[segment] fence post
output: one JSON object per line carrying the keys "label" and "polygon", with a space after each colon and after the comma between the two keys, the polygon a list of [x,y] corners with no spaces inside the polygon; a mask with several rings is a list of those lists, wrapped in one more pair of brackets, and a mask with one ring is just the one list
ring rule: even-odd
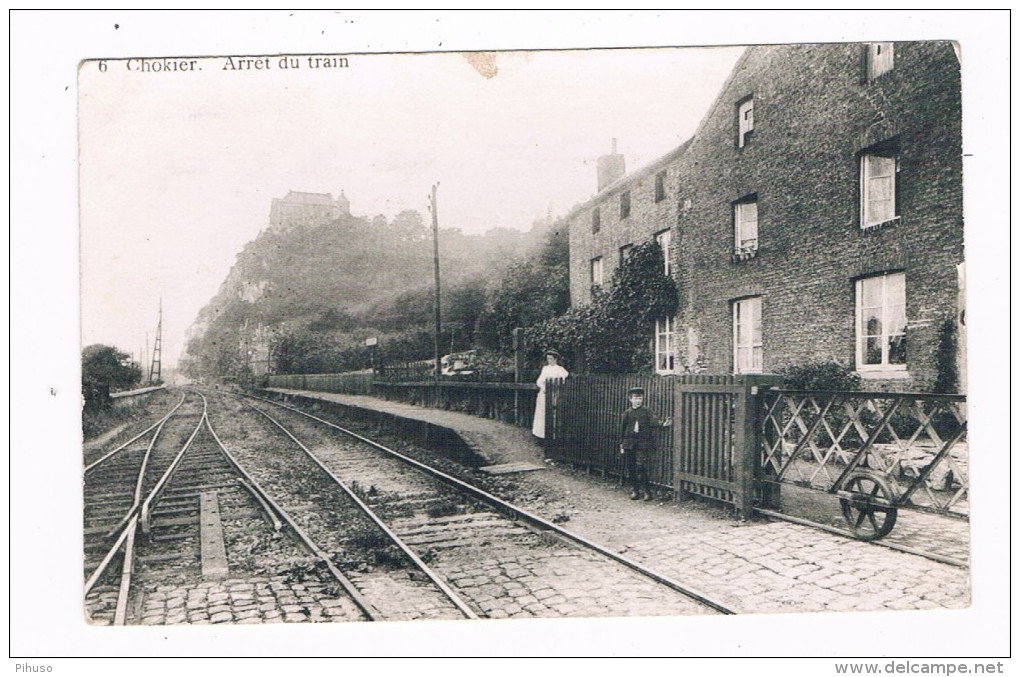
{"label": "fence post", "polygon": [[750,518],[753,507],[752,498],[753,494],[754,462],[757,451],[754,430],[754,397],[757,393],[757,387],[752,385],[750,380],[746,376],[739,379],[744,388],[735,398],[735,412],[734,451],[737,457],[734,461],[734,471],[739,489],[739,496],[735,506],[739,512],[741,519],[746,520]]}
{"label": "fence post", "polygon": [[743,452],[742,469],[744,473],[742,486],[746,487],[743,502],[746,512],[745,520],[751,514],[756,496],[760,498],[762,507],[778,507],[780,499],[780,488],[778,484],[758,481],[762,472],[760,463],[764,432],[761,419],[767,391],[774,387],[782,387],[783,381],[782,377],[773,375],[746,377],[745,396],[746,404],[744,429],[747,435]]}
{"label": "fence post", "polygon": [[[514,353],[514,383],[520,383],[525,369],[525,343],[523,329],[518,327],[512,330],[512,345]],[[519,393],[516,389],[514,392],[514,413],[516,426],[520,424],[520,397]]]}

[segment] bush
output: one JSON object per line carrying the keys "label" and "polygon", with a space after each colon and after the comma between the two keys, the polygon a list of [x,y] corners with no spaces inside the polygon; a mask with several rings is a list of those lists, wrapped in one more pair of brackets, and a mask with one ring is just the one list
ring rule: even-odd
{"label": "bush", "polygon": [[788,367],[779,371],[785,380],[784,387],[795,390],[845,391],[857,391],[861,389],[861,378],[857,374],[837,362],[822,362],[804,365]]}

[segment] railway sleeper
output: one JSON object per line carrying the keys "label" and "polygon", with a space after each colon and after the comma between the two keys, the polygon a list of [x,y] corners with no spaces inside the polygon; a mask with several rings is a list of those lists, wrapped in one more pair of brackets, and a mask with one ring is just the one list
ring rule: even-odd
{"label": "railway sleeper", "polygon": [[160,529],[182,526],[195,526],[197,522],[194,518],[182,517],[180,518],[170,518],[165,520],[159,519],[154,519],[152,525],[153,532]]}
{"label": "railway sleeper", "polygon": [[157,542],[161,543],[178,541],[197,540],[199,535],[192,533],[164,533],[159,534],[153,533],[149,535],[149,540],[153,542]]}
{"label": "railway sleeper", "polygon": [[189,551],[179,551],[172,553],[163,553],[144,556],[138,558],[137,561],[143,564],[162,564],[168,562],[183,562],[189,560],[193,561],[199,558],[201,554],[199,548]]}
{"label": "railway sleeper", "polygon": [[172,489],[168,489],[166,493],[172,496],[197,496],[203,491],[219,489],[228,489],[237,486],[237,481],[234,477],[227,475],[221,477],[211,478],[207,475],[197,475],[193,477],[181,477],[175,478],[176,487]]}
{"label": "railway sleeper", "polygon": [[481,529],[502,527],[507,524],[506,520],[494,516],[482,519],[453,522],[420,524],[409,528],[402,524],[396,528],[403,537],[414,537],[436,533],[466,531]]}
{"label": "railway sleeper", "polygon": [[444,533],[436,533],[405,538],[400,536],[409,546],[447,547],[454,547],[466,545],[477,545],[497,537],[531,535],[531,532],[521,528],[505,527],[501,528],[492,528],[471,532],[454,534]]}

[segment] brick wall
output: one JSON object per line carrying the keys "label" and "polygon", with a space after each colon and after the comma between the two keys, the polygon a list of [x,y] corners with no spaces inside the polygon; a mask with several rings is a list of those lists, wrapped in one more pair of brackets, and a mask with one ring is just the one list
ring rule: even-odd
{"label": "brick wall", "polygon": [[[681,158],[686,146],[681,147],[636,172],[613,183],[587,203],[575,209],[568,217],[570,245],[570,280],[571,300],[574,305],[591,302],[591,259],[600,255],[603,260],[603,276],[606,285],[619,265],[621,247],[638,244],[653,239],[658,232],[674,229],[677,219],[677,204],[676,199]],[[630,194],[630,214],[625,218],[621,218],[620,197],[627,190]],[[656,201],[656,176],[664,172],[664,198]],[[593,232],[592,213],[597,207],[600,213],[600,227],[598,232]]]}
{"label": "brick wall", "polygon": [[[929,389],[937,376],[935,358],[941,325],[956,318],[956,264],[963,260],[961,115],[958,62],[949,43],[901,43],[896,45],[894,69],[872,82],[862,82],[862,46],[850,44],[750,48],[685,155],[690,172],[680,190],[692,207],[680,212],[676,247],[682,292],[681,332],[690,331],[710,371],[733,370],[732,300],[761,295],[764,369],[770,373],[792,365],[831,360],[854,366],[855,278],[883,272],[906,272],[908,378],[868,386]],[[881,228],[861,230],[859,209],[859,152],[890,139],[899,142],[899,221]],[[733,261],[733,201],[757,193],[759,250],[752,260]],[[737,148],[735,105],[751,94],[755,102],[753,135],[744,148]],[[685,341],[680,341],[681,362],[691,358]]]}
{"label": "brick wall", "polygon": [[[619,247],[646,239],[673,225],[674,273],[681,293],[676,342],[680,365],[701,362],[710,373],[733,371],[732,301],[760,295],[762,307],[763,367],[766,373],[818,361],[835,361],[852,368],[855,364],[855,279],[893,271],[906,273],[907,371],[901,378],[868,380],[868,388],[930,389],[939,375],[936,359],[942,326],[956,319],[957,297],[956,265],[963,259],[961,115],[959,63],[950,43],[896,43],[894,69],[866,82],[862,44],[770,46],[749,48],[692,141],[650,166],[616,182],[570,215],[571,297],[574,304],[590,301],[590,259],[602,255],[606,282],[617,265]],[[860,151],[885,142],[896,142],[899,160],[897,221],[878,228],[860,228]],[[751,259],[734,260],[733,202],[757,194],[758,250]],[[754,102],[754,131],[742,148],[737,143],[737,104],[750,96]],[[666,200],[654,202],[655,174],[666,169]],[[619,193],[631,191],[631,215],[620,220]],[[600,207],[601,230],[592,234],[591,209]]]}

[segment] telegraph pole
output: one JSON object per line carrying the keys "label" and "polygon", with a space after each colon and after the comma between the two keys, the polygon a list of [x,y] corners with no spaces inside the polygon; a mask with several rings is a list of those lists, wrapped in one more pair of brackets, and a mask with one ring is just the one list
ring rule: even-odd
{"label": "telegraph pole", "polygon": [[434,305],[435,317],[434,358],[435,382],[439,384],[441,368],[440,347],[441,321],[440,288],[439,243],[437,204],[437,184],[433,184],[431,194],[431,209],[433,236],[435,297]]}
{"label": "telegraph pole", "polygon": [[162,302],[160,298],[159,309],[159,317],[153,351],[152,361],[149,374],[149,384],[152,385],[161,379],[161,340],[162,318]]}

